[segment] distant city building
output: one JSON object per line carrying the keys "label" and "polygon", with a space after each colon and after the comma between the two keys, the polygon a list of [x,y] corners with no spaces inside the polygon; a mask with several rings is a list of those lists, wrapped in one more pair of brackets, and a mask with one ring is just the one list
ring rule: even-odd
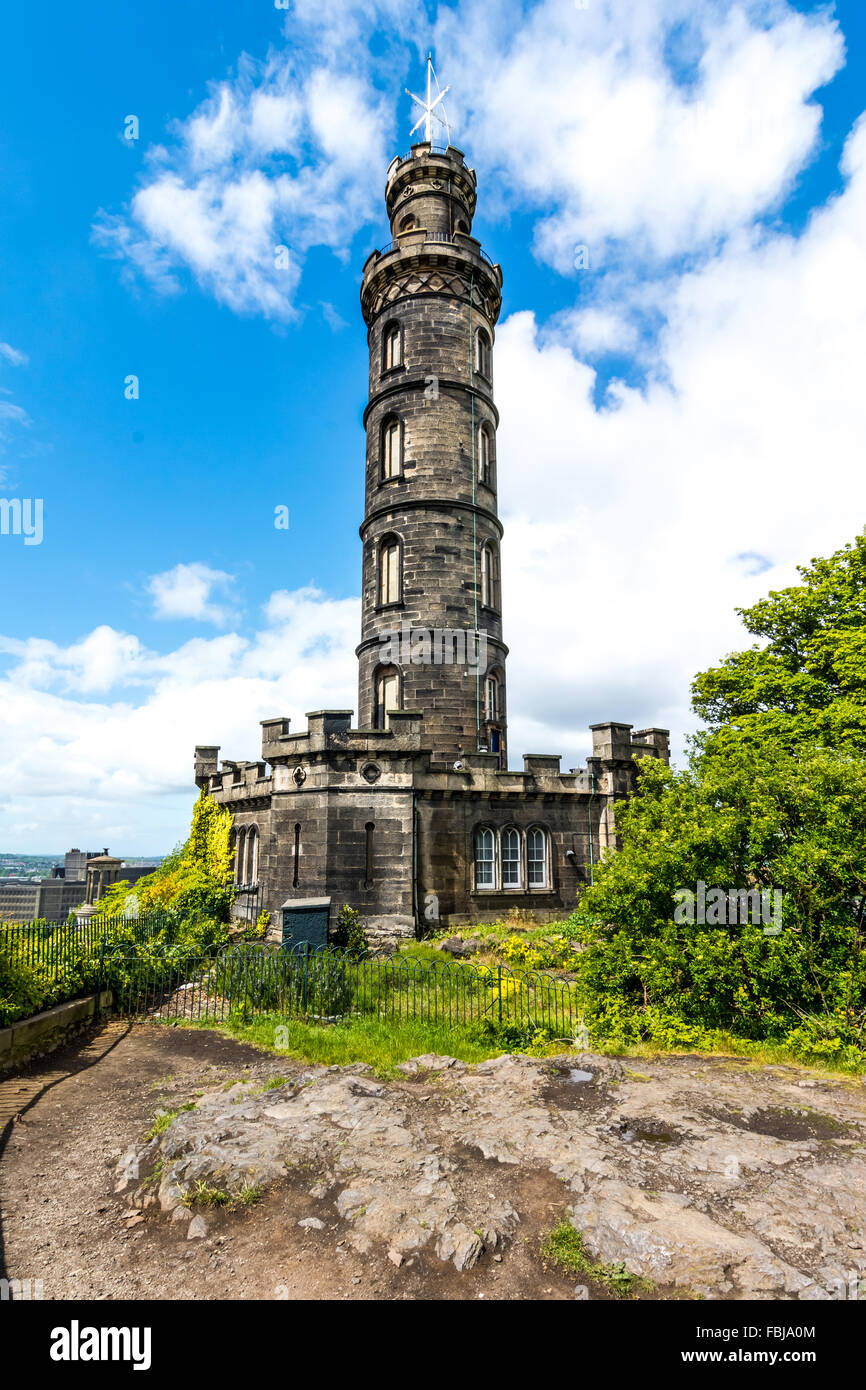
{"label": "distant city building", "polygon": [[70,911],[78,907],[85,899],[85,882],[68,882],[63,878],[52,878],[30,881],[6,878],[0,880],[0,921],[24,922],[43,918],[53,921],[65,920]]}
{"label": "distant city building", "polygon": [[85,913],[97,911],[97,905],[107,888],[119,881],[134,883],[154,870],[155,864],[129,865],[122,859],[110,856],[106,847],[102,853],[72,849],[65,856],[64,866],[54,866],[51,877],[26,880],[19,877],[0,877],[0,921],[23,922],[41,919],[57,922],[65,920],[71,911],[84,906]]}
{"label": "distant city building", "polygon": [[[63,876],[68,881],[85,882],[88,862],[98,856],[99,851],[82,851],[77,848],[71,848],[65,855]],[[102,849],[102,855],[108,855],[108,847]]]}

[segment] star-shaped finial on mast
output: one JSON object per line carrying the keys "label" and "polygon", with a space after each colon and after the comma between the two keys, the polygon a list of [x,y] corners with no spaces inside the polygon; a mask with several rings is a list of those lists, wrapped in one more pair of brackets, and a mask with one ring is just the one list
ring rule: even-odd
{"label": "star-shaped finial on mast", "polygon": [[[445,127],[450,145],[450,127],[443,105],[440,112],[436,110],[451,87],[447,85],[444,90],[440,89],[432,63],[432,54],[428,53],[427,66],[427,88],[426,101],[406,88],[406,92],[421,109],[423,113],[411,130],[410,134],[414,134],[423,123],[425,127],[425,140],[432,144],[433,122],[435,120]],[[433,82],[438,94],[433,100]]]}

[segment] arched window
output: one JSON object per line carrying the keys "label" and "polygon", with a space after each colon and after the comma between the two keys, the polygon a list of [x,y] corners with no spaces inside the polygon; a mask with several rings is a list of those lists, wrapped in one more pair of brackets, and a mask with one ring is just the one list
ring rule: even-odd
{"label": "arched window", "polygon": [[501,840],[502,882],[503,888],[520,888],[522,879],[521,870],[521,839],[519,831],[513,827],[508,827],[502,831]]}
{"label": "arched window", "polygon": [[245,874],[244,881],[247,885],[256,883],[258,870],[258,832],[256,827],[252,826],[247,830],[245,852]]}
{"label": "arched window", "polygon": [[467,234],[469,233],[469,228],[466,222],[462,219],[458,219],[456,223],[456,230],[458,233]]}
{"label": "arched window", "polygon": [[477,328],[475,335],[475,372],[489,379],[491,378],[491,348],[490,337],[483,328]]}
{"label": "arched window", "polygon": [[245,867],[246,829],[242,828],[237,832],[236,843],[235,880],[239,885],[245,883]]}
{"label": "arched window", "polygon": [[529,888],[541,888],[547,886],[547,837],[545,831],[540,827],[531,827],[527,834],[527,880]]}
{"label": "arched window", "polygon": [[501,717],[500,704],[500,684],[498,676],[494,671],[487,675],[485,683],[485,718],[489,721],[496,721]]}
{"label": "arched window", "polygon": [[390,535],[383,538],[379,550],[379,564],[378,601],[380,606],[400,602],[402,594],[401,571],[401,546],[398,537]]}
{"label": "arched window", "polygon": [[386,325],[383,334],[383,370],[387,371],[402,364],[403,357],[402,350],[402,336],[399,323],[392,321]]}
{"label": "arched window", "polygon": [[477,437],[477,475],[479,483],[487,486],[491,486],[492,473],[491,469],[492,451],[492,444],[490,427],[484,423],[479,426]]}
{"label": "arched window", "polygon": [[483,606],[499,611],[499,582],[498,553],[495,545],[491,540],[482,545],[481,556],[481,601]]}
{"label": "arched window", "polygon": [[392,666],[379,668],[375,677],[375,715],[374,722],[376,728],[385,729],[389,728],[389,717],[390,713],[400,708],[400,679],[398,670]]}
{"label": "arched window", "polygon": [[496,885],[495,860],[495,839],[494,832],[488,827],[481,827],[476,831],[475,842],[475,889],[494,889]]}
{"label": "arched window", "polygon": [[402,430],[400,421],[395,415],[388,415],[383,422],[381,433],[381,479],[386,480],[400,476],[402,472]]}
{"label": "arched window", "polygon": [[411,214],[404,217],[401,221],[399,227],[399,232],[405,232],[414,229],[416,225],[416,218]]}

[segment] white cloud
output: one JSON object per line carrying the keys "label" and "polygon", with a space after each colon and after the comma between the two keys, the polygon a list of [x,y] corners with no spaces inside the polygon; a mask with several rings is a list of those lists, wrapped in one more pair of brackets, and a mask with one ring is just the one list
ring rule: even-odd
{"label": "white cloud", "polygon": [[[121,854],[163,851],[186,832],[192,795],[192,762],[195,743],[221,743],[226,757],[257,757],[260,753],[259,719],[280,715],[291,717],[295,728],[305,729],[305,712],[325,706],[349,707],[355,704],[356,667],[353,652],[361,617],[358,600],[332,600],[313,588],[272,595],[259,630],[246,637],[235,633],[191,641],[166,655],[147,651],[135,637],[103,627],[65,648],[49,642],[0,640],[0,649],[13,659],[0,684],[4,717],[0,725],[0,759],[4,767],[4,797],[0,809],[0,843],[20,849],[109,844]],[[34,827],[21,842],[25,824]]]}
{"label": "white cloud", "polygon": [[24,365],[29,361],[27,355],[21,351],[4,342],[0,342],[0,356],[13,366]]}
{"label": "white cloud", "polygon": [[[705,0],[594,0],[585,10],[563,0],[540,0],[523,20],[481,0],[466,0],[456,9],[443,11],[438,28],[440,66],[454,86],[462,146],[472,151],[474,161],[506,183],[505,199],[541,213],[535,234],[538,252],[565,274],[573,273],[575,245],[588,244],[598,263],[610,243],[627,243],[629,258],[664,258],[709,248],[778,202],[817,143],[821,111],[807,99],[842,65],[843,40],[829,12],[804,17],[777,0],[751,0],[735,5]],[[692,59],[686,76],[672,55],[672,48]]]}
{"label": "white cloud", "polygon": [[749,641],[732,610],[797,579],[794,565],[839,548],[866,524],[862,455],[866,411],[859,366],[866,357],[866,251],[860,234],[866,212],[866,117],[850,136],[842,165],[850,181],[844,193],[815,214],[801,237],[756,232],[731,241],[715,261],[667,285],[668,313],[655,378],[643,392],[616,386],[603,409],[593,403],[594,372],[573,353],[568,333],[539,332],[532,313],[519,313],[501,326],[497,339],[497,398],[507,406],[499,434],[499,484],[504,517],[503,572],[506,636],[513,650],[509,686],[513,751],[545,725],[548,744],[574,749],[575,731],[604,718],[673,726],[679,740],[691,724],[687,690],[693,674]]}
{"label": "white cloud", "polygon": [[[32,423],[27,412],[12,401],[0,399],[0,447],[8,439],[15,427],[26,428]],[[25,353],[4,342],[0,342],[0,360],[12,366],[26,365],[29,359]],[[8,389],[4,387],[0,389],[2,395],[10,395]],[[0,482],[5,475],[4,470],[0,469]]]}
{"label": "white cloud", "polygon": [[226,572],[212,569],[202,563],[180,563],[172,569],[151,577],[146,588],[154,600],[154,618],[171,620],[187,619],[223,625],[230,617],[230,609],[212,602],[214,592],[226,592],[234,583],[234,577]]}
{"label": "white cloud", "polygon": [[414,14],[413,7],[345,6],[335,15],[328,6],[296,6],[290,19],[290,43],[259,64],[244,54],[234,80],[215,83],[209,95],[187,119],[172,126],[173,143],[150,149],[148,171],[124,214],[101,212],[93,230],[97,244],[164,293],[178,292],[183,269],[188,270],[203,289],[238,313],[257,313],[274,320],[291,320],[304,258],[313,245],[327,246],[344,260],[357,230],[379,219],[382,180],[393,123],[392,102],[370,80],[374,64],[365,49],[350,42],[358,24],[400,18],[389,43],[396,43]]}

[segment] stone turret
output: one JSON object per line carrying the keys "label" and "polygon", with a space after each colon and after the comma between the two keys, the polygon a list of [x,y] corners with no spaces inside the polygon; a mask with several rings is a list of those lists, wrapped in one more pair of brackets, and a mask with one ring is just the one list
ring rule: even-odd
{"label": "stone turret", "polygon": [[[499,575],[502,527],[497,514],[496,449],[497,412],[493,397],[493,341],[501,303],[502,274],[470,235],[476,200],[476,177],[454,146],[440,152],[424,142],[391,163],[387,176],[386,201],[394,241],[366,261],[361,296],[370,349],[369,398],[364,417],[367,437],[365,518],[363,525],[363,611],[359,663],[359,725],[386,728],[391,709],[421,711],[434,761],[450,762],[464,753],[489,750],[506,766],[506,686]],[[424,634],[430,633],[433,650],[425,647]],[[396,650],[391,633],[401,636]]]}

